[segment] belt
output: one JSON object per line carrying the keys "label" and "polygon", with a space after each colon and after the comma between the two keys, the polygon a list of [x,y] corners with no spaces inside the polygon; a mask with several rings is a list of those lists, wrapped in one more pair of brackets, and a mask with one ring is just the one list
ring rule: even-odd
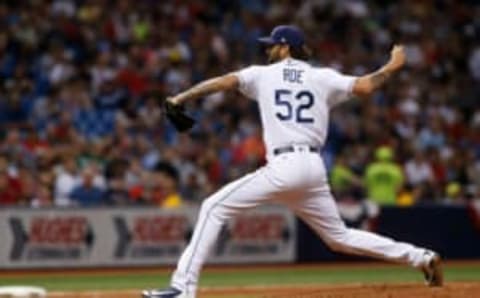
{"label": "belt", "polygon": [[309,153],[310,152],[319,153],[320,151],[318,147],[310,146],[300,146],[300,147],[290,145],[292,146],[288,146],[276,148],[273,150],[273,154],[275,155],[279,155],[285,153],[293,152],[298,151],[303,151],[303,150],[308,148]]}

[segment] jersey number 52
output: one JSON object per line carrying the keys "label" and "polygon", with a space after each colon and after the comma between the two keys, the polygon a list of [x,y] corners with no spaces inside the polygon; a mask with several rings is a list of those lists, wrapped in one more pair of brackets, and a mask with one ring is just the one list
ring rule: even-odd
{"label": "jersey number 52", "polygon": [[293,96],[300,104],[293,106],[291,100],[292,96],[292,92],[289,90],[283,89],[275,90],[275,104],[283,109],[276,113],[277,118],[282,121],[293,120],[300,123],[313,123],[314,119],[305,115],[305,112],[313,106],[314,102],[314,96],[311,92],[306,90],[300,91]]}

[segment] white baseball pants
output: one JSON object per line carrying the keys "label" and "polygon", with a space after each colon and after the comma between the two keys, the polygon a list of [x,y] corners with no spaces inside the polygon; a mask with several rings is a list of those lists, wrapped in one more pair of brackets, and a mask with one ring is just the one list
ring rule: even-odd
{"label": "white baseball pants", "polygon": [[327,174],[322,159],[318,153],[310,152],[308,146],[297,145],[294,152],[284,153],[277,156],[269,156],[268,164],[254,172],[228,184],[203,202],[191,241],[181,256],[171,282],[172,286],[181,290],[195,297],[200,271],[224,223],[229,219],[246,210],[268,202],[282,203],[289,207],[292,211],[309,225],[333,251],[372,257],[419,267],[422,263],[425,250],[406,243],[396,242],[388,238],[364,231],[347,228],[341,219],[327,182]]}

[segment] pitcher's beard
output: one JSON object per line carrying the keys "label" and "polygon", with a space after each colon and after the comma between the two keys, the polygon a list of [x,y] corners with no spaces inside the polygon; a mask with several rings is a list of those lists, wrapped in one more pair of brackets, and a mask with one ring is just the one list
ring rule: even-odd
{"label": "pitcher's beard", "polygon": [[272,64],[277,62],[279,61],[279,57],[269,56],[267,60],[268,62],[268,64]]}

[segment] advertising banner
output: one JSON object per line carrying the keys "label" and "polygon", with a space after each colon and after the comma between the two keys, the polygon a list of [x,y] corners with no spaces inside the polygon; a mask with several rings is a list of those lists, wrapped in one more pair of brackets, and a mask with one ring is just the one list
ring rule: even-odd
{"label": "advertising banner", "polygon": [[[113,208],[111,209],[6,209],[0,210],[0,268],[96,267],[105,266],[115,266],[175,264],[193,232],[198,209],[194,208],[186,208],[181,210],[167,211],[148,208]],[[293,262],[295,257],[296,228],[294,216],[288,211],[280,207],[269,206],[245,213],[225,224],[209,259],[208,263],[238,263]]]}

